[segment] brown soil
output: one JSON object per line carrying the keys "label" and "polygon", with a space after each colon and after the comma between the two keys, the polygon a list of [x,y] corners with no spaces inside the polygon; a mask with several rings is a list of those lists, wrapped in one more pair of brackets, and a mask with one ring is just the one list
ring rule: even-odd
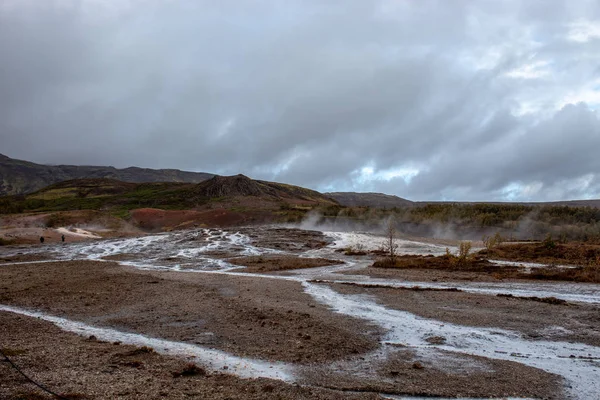
{"label": "brown soil", "polygon": [[[0,337],[11,339],[1,346],[12,350],[15,358],[32,376],[62,393],[80,394],[89,398],[152,398],[156,397],[241,398],[377,398],[367,393],[354,395],[352,391],[454,396],[460,394],[483,397],[513,395],[553,399],[552,393],[560,393],[560,378],[520,364],[461,356],[461,361],[449,364],[442,359],[422,360],[405,349],[384,347],[393,357],[363,362],[379,349],[380,330],[363,321],[333,313],[303,293],[300,283],[276,279],[194,273],[139,271],[104,262],[79,261],[7,266],[0,269],[0,303],[35,309],[82,322],[220,349],[236,355],[298,363],[302,367],[301,382],[345,391],[341,396],[339,392],[293,386],[270,380],[244,380],[219,374],[180,376],[186,369],[185,362],[151,353],[129,355],[133,348],[87,340],[59,330],[52,325],[35,319],[0,312]],[[467,324],[484,326],[506,320],[506,326],[519,325],[525,330],[533,311],[538,319],[532,323],[532,336],[550,320],[581,325],[577,335],[561,337],[594,343],[599,337],[590,327],[589,337],[584,337],[582,323],[592,326],[598,326],[598,310],[487,296],[472,296],[465,293],[394,291],[385,297],[380,295],[381,288],[366,288],[335,285],[335,290],[371,295],[413,312]],[[14,373],[6,384],[0,382],[0,396],[38,393]],[[572,311],[571,318],[541,317],[556,309]],[[552,307],[547,310],[526,307],[521,304]],[[494,301],[507,303],[496,309]],[[482,306],[476,301],[490,301]],[[473,368],[473,362],[483,368]]]}
{"label": "brown soil", "polygon": [[305,374],[314,383],[322,386],[354,391],[373,390],[383,393],[395,393],[398,387],[402,387],[403,394],[428,397],[433,396],[453,397],[502,398],[509,396],[559,400],[563,398],[562,378],[521,364],[439,351],[434,361],[421,358],[409,349],[387,346],[387,357],[382,357],[367,368],[342,366],[336,369],[313,368]]}
{"label": "brown soil", "polygon": [[[220,373],[207,373],[200,368],[195,376],[181,373],[192,370],[185,360],[160,355],[154,352],[145,352],[128,345],[119,345],[85,338],[72,333],[65,332],[48,322],[0,311],[0,333],[2,349],[24,373],[49,389],[66,397],[76,399],[186,399],[190,398],[223,400],[228,399],[310,399],[331,400],[356,399],[372,400],[380,398],[373,394],[353,394],[312,387],[302,387],[268,379],[242,379]],[[55,398],[33,385],[6,362],[0,362],[0,399],[51,399]]]}
{"label": "brown soil", "polygon": [[[580,342],[595,346],[600,346],[600,307],[597,305],[534,301],[530,298],[525,298],[502,296],[493,296],[448,290],[416,290],[336,284],[332,286],[339,292],[349,294],[368,294],[373,296],[386,306],[405,311],[424,317],[461,325],[507,329],[522,332],[525,336],[535,339],[544,338],[548,340]],[[557,325],[565,329],[553,330]]]}
{"label": "brown soil", "polygon": [[266,255],[264,256],[251,256],[228,259],[229,262],[236,265],[245,266],[244,272],[251,272],[256,273],[299,269],[321,267],[331,265],[343,264],[343,261],[320,258],[307,258],[283,255]]}
{"label": "brown soil", "polygon": [[363,321],[332,313],[303,292],[300,283],[286,281],[210,274],[138,271],[105,262],[74,261],[52,263],[6,266],[0,269],[0,303],[35,309],[96,325],[107,326],[173,340],[202,344],[238,355],[271,360],[309,362],[339,359],[373,350],[378,344],[378,330]]}
{"label": "brown soil", "polygon": [[[48,260],[49,256],[48,255],[40,254],[16,254],[12,256],[0,256],[0,264],[5,263],[16,263],[20,262],[41,261]],[[27,246],[22,246],[25,247]]]}

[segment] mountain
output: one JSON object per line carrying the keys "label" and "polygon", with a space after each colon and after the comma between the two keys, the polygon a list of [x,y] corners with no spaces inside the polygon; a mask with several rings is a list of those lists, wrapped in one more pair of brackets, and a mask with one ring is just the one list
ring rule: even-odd
{"label": "mountain", "polygon": [[342,205],[352,207],[356,206],[380,208],[384,208],[405,207],[415,205],[412,201],[397,196],[380,193],[367,193],[345,192],[331,192],[324,194],[335,200]]}
{"label": "mountain", "polygon": [[177,182],[198,183],[212,178],[215,174],[205,173],[187,172],[174,169],[149,169],[134,167],[119,169],[113,167],[97,166],[51,165],[44,165],[10,158],[0,153],[0,196],[31,193],[58,182],[76,179],[97,178],[107,178],[127,182],[137,183],[146,182]]}

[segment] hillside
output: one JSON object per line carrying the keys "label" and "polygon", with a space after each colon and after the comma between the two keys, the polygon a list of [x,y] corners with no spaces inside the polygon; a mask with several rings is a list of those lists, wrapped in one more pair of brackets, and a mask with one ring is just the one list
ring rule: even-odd
{"label": "hillside", "polygon": [[187,210],[220,209],[241,211],[262,210],[272,211],[298,209],[307,209],[321,205],[338,205],[335,201],[317,192],[303,188],[284,184],[254,180],[242,175],[226,177],[218,176],[197,184],[170,182],[130,183],[107,178],[93,179],[79,179],[60,182],[26,195],[0,197],[0,214],[27,212],[37,212],[83,210],[103,210],[124,215],[130,210],[141,208],[155,208],[169,210]]}
{"label": "hillside", "polygon": [[385,208],[404,207],[413,205],[413,202],[397,196],[380,193],[368,193],[346,192],[331,192],[324,194],[338,202],[342,205],[350,207],[362,207]]}
{"label": "hillside", "polygon": [[323,204],[337,204],[332,199],[316,191],[292,185],[250,179],[242,174],[233,176],[216,176],[199,184],[193,189],[193,193],[198,197],[211,198],[230,198],[251,196],[269,200],[316,203]]}
{"label": "hillside", "polygon": [[0,154],[0,196],[32,193],[43,188],[56,183],[76,179],[99,178],[105,178],[134,183],[151,182],[177,182],[198,183],[211,178],[215,174],[205,173],[187,172],[174,169],[149,169],[134,167],[120,169],[102,166],[44,165],[10,158]]}

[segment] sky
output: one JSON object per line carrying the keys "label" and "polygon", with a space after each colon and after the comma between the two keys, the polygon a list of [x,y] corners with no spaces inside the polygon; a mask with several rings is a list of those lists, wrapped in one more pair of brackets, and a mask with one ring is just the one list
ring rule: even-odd
{"label": "sky", "polygon": [[541,201],[600,198],[600,2],[588,0],[57,0],[0,0],[0,154],[41,163],[128,166],[180,169],[230,175],[242,173],[253,178],[288,183],[323,191],[383,192],[414,200],[492,201]]}

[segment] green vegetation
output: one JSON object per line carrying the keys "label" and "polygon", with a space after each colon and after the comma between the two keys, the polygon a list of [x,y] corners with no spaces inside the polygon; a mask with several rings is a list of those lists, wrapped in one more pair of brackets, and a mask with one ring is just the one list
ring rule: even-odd
{"label": "green vegetation", "polygon": [[114,216],[127,216],[129,210],[147,207],[166,209],[181,209],[192,208],[205,203],[210,199],[195,197],[192,192],[194,185],[175,183],[155,183],[131,184],[115,181],[108,181],[113,184],[107,184],[101,180],[99,185],[95,179],[79,181],[65,182],[54,185],[28,196],[9,196],[0,198],[0,214],[8,214],[26,212],[39,212],[81,210],[111,210]]}

